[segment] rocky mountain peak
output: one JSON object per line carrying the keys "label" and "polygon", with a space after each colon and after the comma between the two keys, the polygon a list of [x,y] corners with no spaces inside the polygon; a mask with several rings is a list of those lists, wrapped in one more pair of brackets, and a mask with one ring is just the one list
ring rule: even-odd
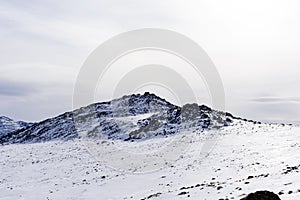
{"label": "rocky mountain peak", "polygon": [[158,96],[145,91],[145,94],[135,94],[124,96],[120,98],[105,102],[95,103],[75,110],[71,112],[67,112],[56,117],[52,118],[36,123],[29,127],[17,130],[5,135],[0,136],[0,143],[4,144],[9,143],[14,143],[37,142],[61,139],[65,140],[84,137],[129,140],[134,140],[147,138],[157,136],[165,136],[175,134],[181,131],[188,130],[201,130],[221,127],[230,125],[233,119],[236,119],[232,115],[214,110],[204,105],[199,105],[195,103],[191,104],[187,104],[181,107],[172,104]]}

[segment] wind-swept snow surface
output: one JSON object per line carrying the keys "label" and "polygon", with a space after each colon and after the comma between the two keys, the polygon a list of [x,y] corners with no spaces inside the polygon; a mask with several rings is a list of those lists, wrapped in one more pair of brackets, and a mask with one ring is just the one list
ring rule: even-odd
{"label": "wind-swept snow surface", "polygon": [[[99,157],[89,151],[89,143],[81,139],[77,139],[65,141],[51,141],[43,143],[21,144],[13,144],[0,146],[0,199],[10,200],[14,199],[98,199],[105,200],[110,199],[114,200],[127,199],[196,199],[240,199],[250,193],[259,190],[268,190],[280,195],[281,200],[300,199],[300,128],[296,126],[260,124],[256,124],[235,119],[231,126],[225,126],[219,129],[204,130],[193,130],[183,135],[195,134],[190,140],[183,140],[188,147],[179,157],[179,159],[171,163],[165,163],[163,169],[159,170],[136,173],[132,170],[116,170],[114,166],[110,166]],[[155,137],[145,140],[130,142],[130,141],[103,139],[99,140],[100,146],[99,150],[104,149],[106,154],[112,154],[121,146],[128,149],[147,152],[150,148],[155,152],[161,142],[172,141],[176,137],[184,137],[178,134],[167,137]],[[216,140],[215,144],[208,155],[201,150],[205,140]],[[127,169],[128,163],[120,159],[118,169],[122,168]],[[123,117],[118,119],[124,121]]]}

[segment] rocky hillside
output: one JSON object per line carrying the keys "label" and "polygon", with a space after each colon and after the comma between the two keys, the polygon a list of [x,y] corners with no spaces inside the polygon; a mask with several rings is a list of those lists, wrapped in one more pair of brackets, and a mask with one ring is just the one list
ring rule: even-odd
{"label": "rocky hillside", "polygon": [[31,125],[33,124],[21,121],[15,121],[12,119],[5,116],[0,116],[0,137],[6,134],[19,129],[27,127]]}
{"label": "rocky hillside", "polygon": [[113,139],[130,140],[143,139],[156,136],[166,136],[182,130],[198,130],[218,128],[230,125],[233,119],[240,119],[234,117],[230,114],[214,110],[204,105],[191,104],[187,104],[182,107],[176,106],[161,98],[153,94],[147,92],[142,95],[138,94],[127,96],[107,102],[97,103],[84,107],[78,109],[71,112],[67,112],[56,117],[48,119],[24,128],[0,136],[0,144],[21,143],[26,143],[41,142],[61,139],[65,140],[77,138],[90,137]]}

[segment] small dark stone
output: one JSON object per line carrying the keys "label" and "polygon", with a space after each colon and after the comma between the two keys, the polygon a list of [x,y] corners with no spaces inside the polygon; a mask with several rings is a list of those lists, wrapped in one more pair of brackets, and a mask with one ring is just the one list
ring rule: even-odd
{"label": "small dark stone", "polygon": [[184,191],[182,192],[181,192],[177,195],[185,195],[189,193]]}

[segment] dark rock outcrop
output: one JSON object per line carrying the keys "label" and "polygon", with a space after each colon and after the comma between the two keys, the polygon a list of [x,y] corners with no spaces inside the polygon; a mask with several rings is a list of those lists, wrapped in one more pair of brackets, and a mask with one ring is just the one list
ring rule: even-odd
{"label": "dark rock outcrop", "polygon": [[242,200],[280,200],[279,196],[276,194],[272,192],[268,191],[258,191],[254,193],[251,193],[247,196],[246,197],[241,199]]}

